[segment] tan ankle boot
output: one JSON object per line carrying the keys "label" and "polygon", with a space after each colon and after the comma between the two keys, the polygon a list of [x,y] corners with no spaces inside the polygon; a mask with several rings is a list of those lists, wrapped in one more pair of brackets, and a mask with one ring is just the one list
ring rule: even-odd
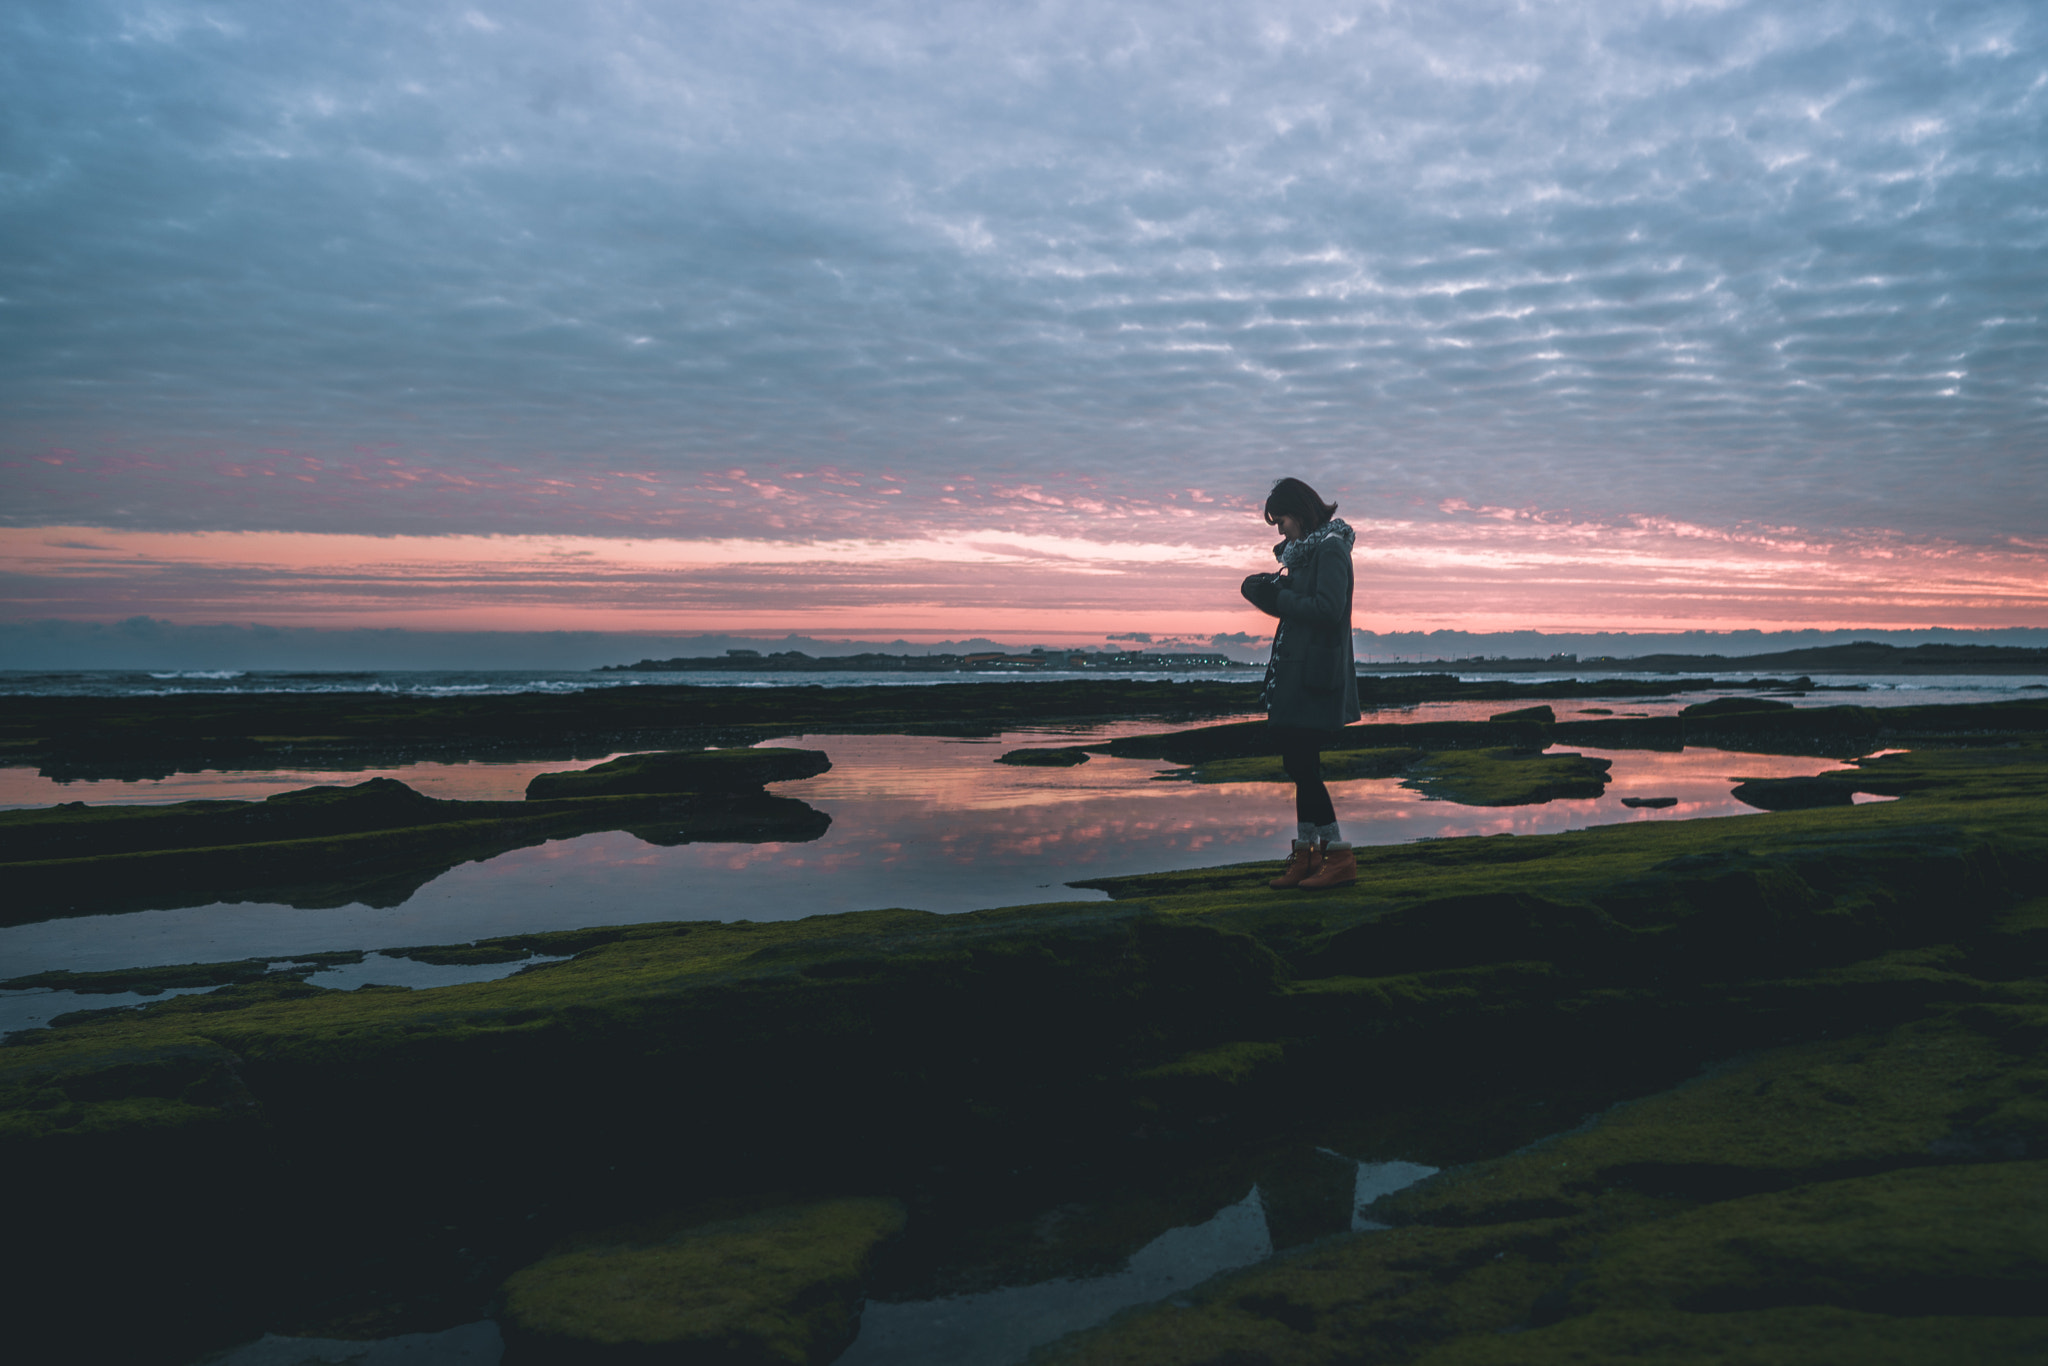
{"label": "tan ankle boot", "polygon": [[1289,889],[1300,885],[1322,867],[1322,855],[1320,849],[1312,842],[1298,840],[1293,842],[1290,862],[1281,875],[1270,882],[1269,886],[1274,889]]}
{"label": "tan ankle boot", "polygon": [[1331,842],[1320,851],[1319,867],[1310,875],[1300,880],[1297,885],[1303,889],[1323,889],[1351,885],[1357,881],[1358,871],[1352,845],[1344,842]]}

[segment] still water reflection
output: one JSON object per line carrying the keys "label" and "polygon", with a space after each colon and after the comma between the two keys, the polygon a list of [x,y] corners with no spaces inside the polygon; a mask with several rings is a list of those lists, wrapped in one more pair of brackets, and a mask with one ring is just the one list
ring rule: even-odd
{"label": "still water reflection", "polygon": [[[1034,1349],[1073,1332],[1102,1323],[1121,1310],[1169,1299],[1218,1275],[1264,1262],[1284,1245],[1261,1187],[1255,1183],[1243,1197],[1199,1223],[1166,1229],[1130,1255],[1121,1269],[1093,1276],[1064,1276],[966,1294],[911,1301],[868,1300],[863,1309],[858,1336],[833,1366],[1020,1366]],[[438,1333],[362,1342],[268,1336],[217,1359],[212,1366],[308,1366],[312,1363],[356,1362],[382,1366],[492,1366],[504,1351],[494,1323],[485,1321]],[[1325,1155],[1355,1167],[1348,1214],[1351,1231],[1384,1229],[1363,1216],[1373,1200],[1436,1174],[1437,1168],[1408,1162],[1354,1162],[1324,1148]],[[1345,1212],[1338,1208],[1336,1228],[1343,1229]]]}
{"label": "still water reflection", "polygon": [[[623,831],[548,842],[453,868],[397,906],[310,909],[251,902],[56,920],[0,929],[0,978],[55,968],[93,970],[410,944],[463,942],[500,934],[668,919],[783,919],[882,906],[945,912],[1047,901],[1100,899],[1102,894],[1065,885],[1074,880],[1280,857],[1292,832],[1291,789],[1281,784],[1201,785],[1158,778],[1170,764],[1099,756],[1074,769],[1018,768],[992,762],[1009,747],[1096,741],[1116,731],[1029,730],[982,741],[882,735],[804,735],[770,743],[825,750],[835,765],[828,774],[774,787],[830,814],[833,823],[823,838],[807,843],[650,845]],[[1332,784],[1346,838],[1372,846],[1467,835],[1534,834],[1607,823],[1754,814],[1729,794],[1738,778],[1807,775],[1841,767],[1829,761],[1690,750],[1680,753],[1582,751],[1613,759],[1612,781],[1603,797],[1506,808],[1474,808],[1426,798],[1388,778]],[[1662,810],[1626,808],[1630,795],[1677,798]],[[294,780],[359,781],[363,774],[297,774]]]}

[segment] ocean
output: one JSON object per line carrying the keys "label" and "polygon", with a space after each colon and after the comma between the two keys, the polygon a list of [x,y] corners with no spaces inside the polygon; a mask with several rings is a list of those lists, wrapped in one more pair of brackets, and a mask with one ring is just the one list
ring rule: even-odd
{"label": "ocean", "polygon": [[[566,693],[607,688],[681,685],[756,688],[811,686],[937,686],[949,683],[1108,680],[1257,682],[1258,669],[1118,670],[1011,669],[949,673],[865,671],[691,671],[631,673],[592,670],[388,671],[128,670],[37,671],[0,670],[0,695],[96,697],[368,692],[429,697],[529,693]],[[1800,706],[1839,705],[1893,706],[2009,700],[2048,693],[2048,673],[2033,675],[1812,675],[1813,690],[1787,699]],[[1503,685],[1547,683],[1576,678],[1587,683],[1587,697],[1599,697],[1602,683],[1669,680],[1679,676],[1667,673],[1583,674],[1561,671],[1520,674],[1476,673],[1458,675],[1466,682]],[[1730,683],[1769,675],[1731,670],[1717,677]]]}

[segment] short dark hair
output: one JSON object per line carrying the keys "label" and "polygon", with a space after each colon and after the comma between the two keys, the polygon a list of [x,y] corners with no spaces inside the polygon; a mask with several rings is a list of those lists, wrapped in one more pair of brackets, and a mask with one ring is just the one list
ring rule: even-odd
{"label": "short dark hair", "polygon": [[1337,512],[1336,503],[1325,503],[1313,488],[1300,479],[1288,477],[1279,480],[1273,485],[1265,504],[1264,519],[1268,524],[1276,524],[1282,515],[1292,515],[1302,523],[1305,530],[1313,530],[1327,523]]}

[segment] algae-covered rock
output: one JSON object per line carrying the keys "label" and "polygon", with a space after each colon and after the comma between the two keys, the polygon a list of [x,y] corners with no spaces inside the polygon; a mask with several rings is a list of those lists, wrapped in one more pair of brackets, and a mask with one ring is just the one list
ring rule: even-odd
{"label": "algae-covered rock", "polygon": [[93,805],[81,802],[0,812],[0,862],[35,861],[120,854],[157,849],[231,845],[342,835],[459,820],[481,804],[435,800],[394,779],[379,777],[352,785],[323,785],[274,794],[260,801],[200,800],[155,806],[120,803]]}
{"label": "algae-covered rock", "polygon": [[1545,803],[1553,799],[1599,797],[1604,791],[1612,761],[1573,753],[1545,753],[1530,749],[1496,748],[1435,753],[1426,758],[1403,783],[1437,799],[1475,806],[1501,806]]}
{"label": "algae-covered rock", "polygon": [[1411,1360],[1419,1347],[1470,1332],[1491,1334],[1522,1321],[1530,1304],[1557,1282],[1557,1249],[1571,1227],[1558,1220],[1484,1228],[1413,1228],[1324,1240],[1241,1272],[1220,1276],[1167,1302],[1129,1311],[1100,1328],[1074,1334],[1032,1356],[1033,1366],[1348,1366],[1352,1363]]}
{"label": "algae-covered rock", "polygon": [[525,795],[530,800],[597,796],[675,793],[743,792],[769,783],[807,778],[828,771],[832,764],[822,751],[771,747],[670,751],[627,755],[581,771],[539,774],[529,782]]}
{"label": "algae-covered rock", "polygon": [[[1364,749],[1417,748],[1432,751],[1510,746],[1538,750],[1549,742],[1547,726],[1534,721],[1428,721],[1400,723],[1359,723],[1329,732],[1325,752]],[[1214,760],[1278,755],[1280,738],[1266,722],[1241,722],[1162,734],[1126,736],[1086,748],[1118,757],[1164,759],[1183,764],[1206,764]]]}
{"label": "algae-covered rock", "polygon": [[1893,1314],[2023,1314],[2043,1309],[2042,1290],[2048,1283],[2048,1160],[1903,1170],[1721,1202],[1633,1228],[1604,1241],[1589,1276],[1575,1288],[1570,1302],[1576,1311],[1662,1308],[1710,1312],[1815,1304]]}
{"label": "algae-covered rock", "polygon": [[1087,762],[1091,756],[1086,749],[1075,747],[1051,748],[1033,748],[1027,747],[1008,751],[998,757],[995,762],[1018,766],[1049,767],[1071,767]]}
{"label": "algae-covered rock", "polygon": [[1732,789],[1732,796],[1748,805],[1771,811],[1802,810],[1854,804],[1855,787],[1831,779],[1826,775],[1815,776],[1768,779],[1744,779]]}
{"label": "algae-covered rock", "polygon": [[1545,704],[1508,711],[1490,716],[1489,720],[1493,722],[1533,722],[1547,725],[1555,722],[1556,718],[1553,708]]}
{"label": "algae-covered rock", "polygon": [[[1366,1216],[1396,1228],[1325,1240],[1063,1340],[1034,1359],[1034,1366],[1153,1366],[1222,1361],[1301,1366],[1419,1358],[1436,1366],[1559,1362],[2029,1361],[2048,1322],[2022,1319],[2048,1266],[2048,1161],[1975,1162],[1942,1137],[2028,1095],[2033,1078],[1999,1073],[1997,1047],[1981,1034],[1952,1023],[1921,1023],[1889,1034],[1768,1051],[1496,1160],[1453,1170],[1374,1202]],[[1939,1334],[1910,1327],[1887,1339],[1881,1315],[1948,1315]],[[1803,1355],[1837,1328],[1864,1352]]]}
{"label": "algae-covered rock", "polygon": [[873,1252],[905,1224],[905,1209],[893,1199],[845,1199],[780,1209],[684,1229],[659,1242],[587,1246],[564,1251],[515,1273],[504,1285],[501,1315],[509,1364],[637,1362],[717,1363],[721,1366],[821,1366],[842,1352],[856,1335]]}
{"label": "algae-covered rock", "polygon": [[[1075,1173],[1106,1188],[1194,1153],[1300,1131],[1323,1107],[1470,1113],[1456,1156],[1424,1146],[1330,1145],[1442,1165],[1504,1152],[1627,1095],[1669,1086],[1702,1060],[1767,1048],[1568,1134],[1374,1205],[1385,1234],[1326,1235],[1338,1169],[1310,1160],[1259,1174],[1274,1241],[1313,1244],[1144,1319],[1148,1355],[1105,1345],[1099,1361],[1406,1361],[1452,1340],[1532,1341],[1569,1321],[1643,1313],[1679,1325],[1688,1307],[1583,1310],[1616,1240],[1653,1227],[1710,1229],[1675,1223],[1721,1203],[1960,1164],[2038,1162],[2048,1151],[2048,1003],[2039,980],[2048,946],[2042,750],[1999,745],[1870,760],[1860,778],[1903,790],[1901,802],[1709,821],[1633,823],[1565,834],[1360,848],[1361,883],[1307,903],[1269,891],[1270,865],[1208,868],[1105,881],[1120,904],[1066,902],[944,916],[897,910],[755,924],[698,922],[507,937],[475,945],[578,956],[500,981],[419,991],[337,992],[267,980],[12,1038],[0,1052],[0,1158],[28,1173],[10,1208],[19,1337],[67,1341],[82,1329],[63,1308],[81,1265],[130,1312],[88,1325],[97,1359],[144,1359],[165,1341],[228,1341],[217,1288],[251,1286],[269,1324],[338,1322],[325,1307],[294,1321],[267,1306],[407,1297],[463,1312],[567,1230],[723,1195],[764,1200],[790,1183],[915,1194],[924,1229],[1028,1187],[1031,1214],[1068,1203]],[[302,1208],[273,1199],[311,1171],[350,1195],[352,1217],[305,1235]],[[171,1278],[156,1241],[109,1247],[106,1227],[170,1228],[204,1287]],[[689,795],[502,804],[530,808],[734,807],[756,799]],[[1593,1075],[1605,1089],[1516,1128],[1560,1078]],[[1769,1223],[1796,1252],[1797,1219]]]}
{"label": "algae-covered rock", "polygon": [[1514,1334],[1467,1337],[1419,1357],[1417,1366],[1733,1366],[1895,1366],[1902,1363],[2030,1363],[2048,1359],[2048,1317],[1906,1317],[1804,1306],[1739,1313],[1715,1314],[1621,1312],[1596,1314]]}
{"label": "algae-covered rock", "polygon": [[[1391,777],[1403,772],[1424,756],[1424,750],[1398,746],[1394,748],[1330,750],[1321,754],[1322,775],[1327,782]],[[1158,775],[1170,779],[1185,779],[1207,784],[1256,782],[1281,783],[1290,781],[1278,755],[1219,759]]]}
{"label": "algae-covered rock", "polygon": [[1141,1108],[1176,1118],[1231,1109],[1254,1100],[1270,1085],[1283,1059],[1284,1048],[1276,1042],[1235,1042],[1194,1051],[1172,1061],[1137,1072],[1135,1080],[1140,1084]]}

